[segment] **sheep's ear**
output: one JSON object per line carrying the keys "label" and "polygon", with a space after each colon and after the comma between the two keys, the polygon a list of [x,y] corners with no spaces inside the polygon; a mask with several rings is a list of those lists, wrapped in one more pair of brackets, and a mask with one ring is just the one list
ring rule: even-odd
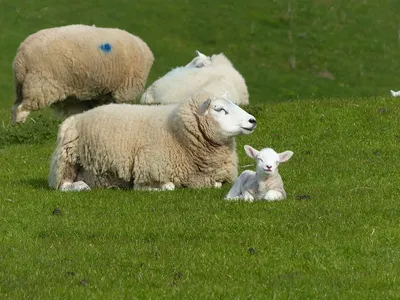
{"label": "sheep's ear", "polygon": [[279,153],[279,158],[281,163],[284,162],[288,161],[292,156],[294,153],[291,151],[284,151],[286,152]]}
{"label": "sheep's ear", "polygon": [[207,58],[207,56],[199,51],[198,50],[194,51],[196,52],[196,54],[198,57]]}
{"label": "sheep's ear", "polygon": [[199,106],[199,114],[202,115],[206,115],[207,113],[207,111],[211,103],[212,99],[212,97],[209,98]]}
{"label": "sheep's ear", "polygon": [[256,159],[258,156],[259,155],[259,151],[255,149],[249,145],[245,145],[244,148],[245,151],[248,156],[254,159]]}

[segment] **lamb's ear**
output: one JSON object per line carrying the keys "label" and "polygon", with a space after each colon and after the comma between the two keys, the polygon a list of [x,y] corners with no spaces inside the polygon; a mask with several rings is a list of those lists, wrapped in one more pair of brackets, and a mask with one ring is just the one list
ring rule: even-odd
{"label": "lamb's ear", "polygon": [[248,156],[254,159],[256,159],[258,156],[259,155],[259,151],[255,149],[249,145],[245,145],[244,148],[245,151]]}
{"label": "lamb's ear", "polygon": [[281,163],[284,162],[288,161],[292,156],[294,154],[293,152],[288,150],[278,154],[279,156],[280,161]]}
{"label": "lamb's ear", "polygon": [[196,55],[198,56],[202,55],[200,54],[202,53],[197,50],[195,50]]}
{"label": "lamb's ear", "polygon": [[208,107],[209,107],[211,102],[213,98],[211,97],[208,98],[208,99],[199,106],[199,115],[206,115],[207,113]]}

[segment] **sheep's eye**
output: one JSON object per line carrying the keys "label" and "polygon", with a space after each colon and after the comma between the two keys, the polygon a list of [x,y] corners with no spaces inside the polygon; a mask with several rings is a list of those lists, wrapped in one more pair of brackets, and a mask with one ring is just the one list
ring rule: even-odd
{"label": "sheep's eye", "polygon": [[260,158],[257,159],[262,162],[264,161]]}
{"label": "sheep's eye", "polygon": [[226,110],[222,107],[214,107],[214,110],[218,112],[219,112],[223,111],[225,114],[226,116],[228,114],[227,110]]}

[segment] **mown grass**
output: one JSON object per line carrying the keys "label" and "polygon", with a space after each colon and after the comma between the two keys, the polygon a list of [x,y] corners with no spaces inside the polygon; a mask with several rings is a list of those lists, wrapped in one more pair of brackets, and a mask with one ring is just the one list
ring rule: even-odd
{"label": "mown grass", "polygon": [[279,151],[289,149],[295,152],[291,160],[280,168],[288,195],[287,201],[249,203],[224,201],[223,197],[231,186],[226,185],[221,189],[186,190],[182,189],[171,192],[134,192],[114,190],[94,190],[83,193],[62,193],[48,189],[46,181],[49,158],[55,143],[54,137],[27,144],[11,143],[0,150],[0,163],[2,167],[0,202],[1,229],[0,242],[0,295],[12,298],[78,298],[82,299],[137,298],[340,298],[355,299],[398,298],[400,294],[398,270],[400,266],[399,211],[398,201],[400,194],[397,157],[400,143],[397,117],[399,113],[398,99],[393,98],[351,98],[347,99],[298,101],[275,104],[255,105],[248,109],[257,116],[260,125],[253,134],[237,139],[241,167],[253,163],[244,153],[243,146],[247,142],[255,147],[272,146]]}
{"label": "mown grass", "polygon": [[[400,260],[399,195],[399,100],[387,96],[390,89],[398,89],[397,64],[400,58],[397,14],[400,2],[392,0],[376,1],[295,0],[277,1],[133,1],[0,1],[1,48],[0,64],[0,298],[68,299],[219,298],[261,298],[398,299],[400,294],[398,269]],[[174,67],[189,62],[197,49],[207,54],[224,52],[244,76],[249,88],[251,105],[246,109],[257,117],[258,127],[252,135],[237,139],[241,170],[253,162],[244,154],[243,145],[248,143],[257,148],[271,146],[280,151],[290,149],[296,154],[280,168],[288,195],[287,201],[247,203],[223,201],[229,185],[220,189],[186,190],[161,193],[109,190],[94,190],[83,193],[62,193],[48,189],[46,180],[59,122],[49,110],[33,113],[24,125],[10,126],[10,110],[13,100],[11,64],[19,43],[28,35],[40,29],[73,23],[81,23],[122,28],[141,36],[149,45],[157,58],[149,76],[149,84]]]}

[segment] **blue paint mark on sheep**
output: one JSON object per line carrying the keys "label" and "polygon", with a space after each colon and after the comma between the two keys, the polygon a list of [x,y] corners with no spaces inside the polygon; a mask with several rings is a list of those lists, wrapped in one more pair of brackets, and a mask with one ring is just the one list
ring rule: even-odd
{"label": "blue paint mark on sheep", "polygon": [[99,49],[106,53],[107,53],[111,52],[112,48],[112,46],[108,43],[103,43],[105,44],[101,44],[99,47]]}

